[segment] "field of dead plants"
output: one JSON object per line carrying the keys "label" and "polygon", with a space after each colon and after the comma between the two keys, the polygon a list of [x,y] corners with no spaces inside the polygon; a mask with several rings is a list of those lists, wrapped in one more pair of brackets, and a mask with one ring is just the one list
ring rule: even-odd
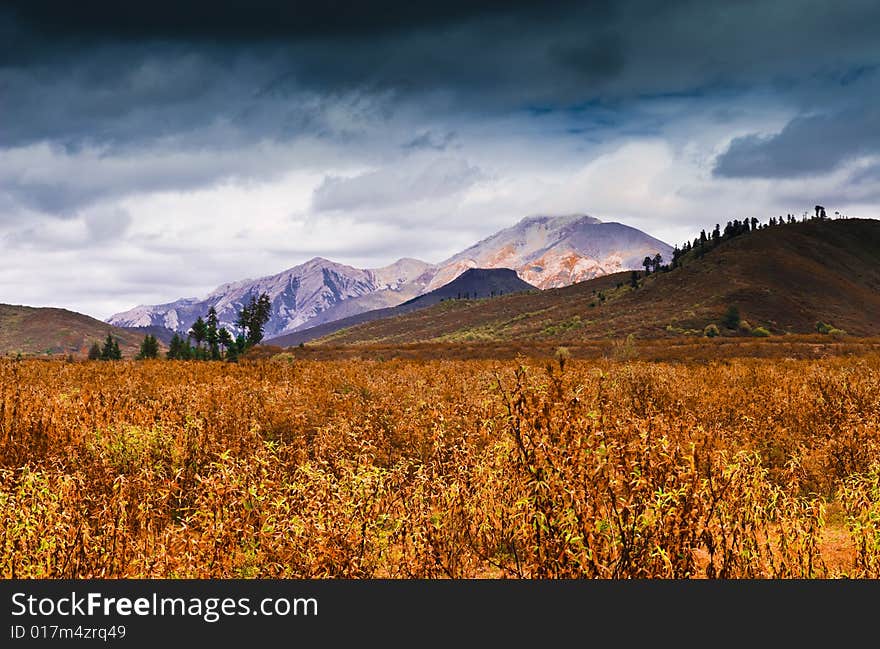
{"label": "field of dead plants", "polygon": [[880,354],[818,359],[736,359],[683,363],[567,358],[563,351],[555,360],[292,360],[290,355],[248,363],[0,361],[0,573],[4,578],[123,577],[497,578],[753,578],[880,577]]}

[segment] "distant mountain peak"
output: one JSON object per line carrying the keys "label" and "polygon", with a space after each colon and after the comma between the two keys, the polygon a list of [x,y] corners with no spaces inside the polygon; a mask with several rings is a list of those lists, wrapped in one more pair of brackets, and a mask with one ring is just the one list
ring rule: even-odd
{"label": "distant mountain peak", "polygon": [[474,267],[468,269],[455,280],[464,279],[474,277],[507,277],[516,276],[516,271],[508,268],[478,268]]}
{"label": "distant mountain peak", "polygon": [[320,256],[316,256],[288,270],[294,270],[303,267],[330,267],[347,266],[339,262],[336,262]]}
{"label": "distant mountain peak", "polygon": [[386,268],[394,266],[398,266],[408,264],[425,264],[426,262],[410,257],[401,257],[394,262],[385,267]]}
{"label": "distant mountain peak", "polygon": [[527,216],[520,220],[514,227],[525,226],[531,226],[537,224],[546,224],[555,227],[562,227],[580,222],[594,224],[603,223],[597,218],[584,213],[572,213],[574,214],[550,215],[533,215]]}
{"label": "distant mountain peak", "polygon": [[667,260],[671,258],[672,247],[636,229],[616,223],[606,223],[587,214],[578,213],[562,215],[534,215],[525,217],[515,225],[499,231],[441,263],[437,272],[425,291],[429,291],[450,282],[467,269],[474,267],[504,267],[514,269],[524,281],[543,289],[564,286],[622,270],[639,269],[645,256],[660,253]]}

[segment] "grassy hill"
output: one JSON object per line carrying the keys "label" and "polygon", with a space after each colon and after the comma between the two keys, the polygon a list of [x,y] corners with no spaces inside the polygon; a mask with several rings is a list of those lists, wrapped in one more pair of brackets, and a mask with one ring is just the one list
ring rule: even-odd
{"label": "grassy hill", "polygon": [[365,323],[333,333],[316,342],[336,345],[359,344],[402,344],[418,342],[491,342],[521,340],[562,342],[599,339],[632,334],[641,338],[699,336],[708,324],[717,324],[723,336],[748,336],[748,332],[727,330],[721,325],[725,310],[734,305],[752,328],[765,327],[772,335],[815,332],[818,320],[857,336],[880,336],[880,221],[869,219],[806,221],[770,227],[725,240],[701,257],[689,253],[679,268],[640,277],[638,289],[630,287],[630,272],[614,274],[562,288],[484,300],[448,300],[433,307],[397,317]]}
{"label": "grassy hill", "polygon": [[59,308],[38,308],[16,305],[0,304],[0,355],[44,356],[72,354],[77,357],[87,356],[89,347],[95,342],[103,342],[109,332],[117,338],[124,357],[133,357],[138,351],[145,333],[118,328],[85,315]]}

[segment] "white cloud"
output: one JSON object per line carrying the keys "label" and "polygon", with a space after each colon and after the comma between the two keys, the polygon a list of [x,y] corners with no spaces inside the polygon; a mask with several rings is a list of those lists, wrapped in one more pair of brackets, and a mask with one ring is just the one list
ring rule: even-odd
{"label": "white cloud", "polygon": [[377,208],[385,209],[403,204],[417,204],[425,201],[442,199],[457,195],[484,179],[484,175],[478,167],[461,158],[444,156],[412,156],[401,159],[397,163],[349,177],[327,176],[314,192],[312,206],[315,211],[338,211]]}

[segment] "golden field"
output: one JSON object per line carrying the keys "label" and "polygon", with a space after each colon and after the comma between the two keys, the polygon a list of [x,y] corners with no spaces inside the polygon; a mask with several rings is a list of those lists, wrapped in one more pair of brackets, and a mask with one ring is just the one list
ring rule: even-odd
{"label": "golden field", "polygon": [[566,358],[564,351],[556,359],[460,360],[293,360],[291,354],[245,363],[0,361],[0,573],[5,578],[107,577],[484,578],[763,578],[880,577],[880,355],[872,352],[853,357],[742,359],[681,362]]}

